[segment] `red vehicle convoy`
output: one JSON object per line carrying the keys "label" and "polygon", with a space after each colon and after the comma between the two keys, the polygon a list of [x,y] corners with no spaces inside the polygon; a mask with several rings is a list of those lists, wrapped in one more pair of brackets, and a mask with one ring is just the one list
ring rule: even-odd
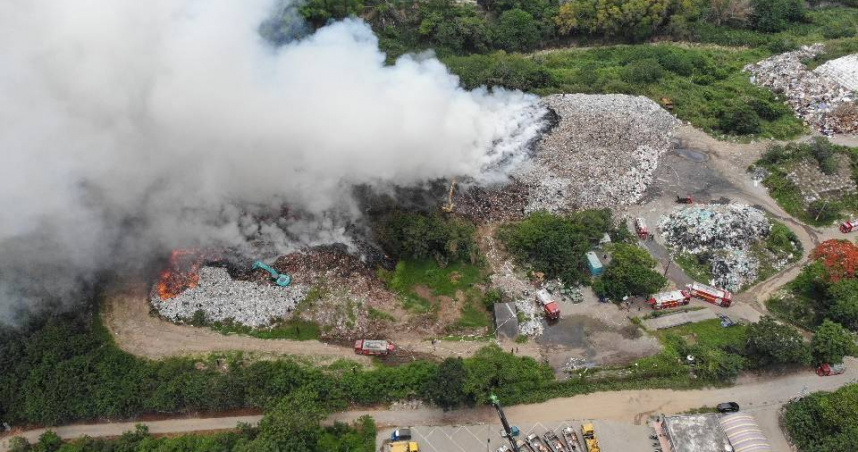
{"label": "red vehicle convoy", "polygon": [[732,294],[728,291],[696,282],[691,283],[693,284],[688,284],[687,288],[691,296],[699,298],[711,303],[724,307],[729,307],[732,303]]}
{"label": "red vehicle convoy", "polygon": [[386,340],[370,340],[363,339],[355,341],[354,350],[356,354],[380,356],[386,356],[394,352],[396,348],[394,344]]}
{"label": "red vehicle convoy", "polygon": [[654,294],[646,301],[651,305],[652,309],[657,310],[681,306],[689,304],[691,296],[688,291],[680,290],[673,291],[663,292]]}

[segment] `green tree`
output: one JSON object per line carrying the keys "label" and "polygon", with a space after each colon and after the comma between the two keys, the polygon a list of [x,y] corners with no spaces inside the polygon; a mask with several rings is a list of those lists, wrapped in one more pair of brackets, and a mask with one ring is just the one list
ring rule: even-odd
{"label": "green tree", "polygon": [[735,354],[713,347],[694,347],[691,352],[696,361],[694,366],[695,372],[702,379],[721,382],[731,381],[738,376],[745,367],[745,360],[742,356]]}
{"label": "green tree", "polygon": [[536,212],[521,222],[504,225],[498,230],[498,237],[519,262],[530,264],[535,271],[543,272],[550,278],[560,278],[567,283],[576,283],[584,281],[585,253],[598,243],[603,234],[613,229],[611,214],[609,210],[590,210],[576,213],[566,217],[554,215],[546,212]]}
{"label": "green tree", "polygon": [[808,345],[804,341],[799,331],[792,326],[780,323],[770,316],[764,316],[758,322],[748,326],[748,339],[746,349],[746,353],[752,363],[756,363],[760,367],[772,364],[810,364],[810,353]]}
{"label": "green tree", "polygon": [[804,0],[752,0],[751,4],[753,11],[751,18],[751,22],[754,28],[760,31],[767,32],[776,32],[784,30],[788,27],[790,23],[800,21],[804,17],[805,9]]}
{"label": "green tree", "polygon": [[320,422],[325,418],[326,412],[319,403],[319,395],[308,390],[302,388],[280,400],[272,409],[267,412],[260,422],[259,427],[259,437],[254,441],[259,447],[268,448],[274,445],[280,450],[287,450],[291,452],[314,452],[322,433]]}
{"label": "green tree", "polygon": [[846,279],[837,282],[828,287],[828,298],[830,301],[830,307],[828,315],[831,319],[854,331],[858,331],[858,279]]}
{"label": "green tree", "polygon": [[39,452],[53,452],[58,451],[62,444],[62,439],[53,430],[49,430],[39,436],[39,442],[33,447],[34,451]]}
{"label": "green tree", "polygon": [[464,389],[468,377],[463,360],[460,358],[447,358],[441,363],[432,379],[426,384],[426,394],[431,401],[445,410],[457,408],[464,404],[471,402]]}
{"label": "green tree", "polygon": [[551,368],[545,365],[541,365],[531,358],[527,357],[518,357],[503,351],[496,345],[490,345],[478,351],[472,359],[465,361],[468,377],[464,386],[466,394],[478,404],[488,403],[490,394],[495,393],[505,403],[510,403],[521,399],[529,393],[554,380],[554,376]]}
{"label": "green tree", "polygon": [[664,75],[664,70],[657,59],[652,58],[648,58],[634,61],[623,68],[622,75],[623,80],[629,83],[638,84],[646,84],[655,82],[661,79]]}
{"label": "green tree", "polygon": [[647,251],[636,245],[617,243],[611,249],[611,261],[602,277],[596,280],[594,284],[594,290],[599,294],[615,300],[619,300],[628,295],[648,295],[656,292],[666,285],[667,281],[663,275],[653,269],[657,263]]}
{"label": "green tree", "polygon": [[536,47],[540,39],[540,31],[536,19],[528,12],[521,9],[514,9],[506,11],[502,14],[493,29],[493,41],[496,46],[509,51],[526,51],[531,50]]}
{"label": "green tree", "polygon": [[9,452],[27,452],[31,450],[31,446],[29,442],[26,438],[20,437],[14,437],[9,440]]}
{"label": "green tree", "polygon": [[855,344],[849,331],[839,324],[826,319],[818,329],[811,342],[811,347],[814,358],[818,363],[838,363],[842,362],[844,356],[851,355],[855,352]]}

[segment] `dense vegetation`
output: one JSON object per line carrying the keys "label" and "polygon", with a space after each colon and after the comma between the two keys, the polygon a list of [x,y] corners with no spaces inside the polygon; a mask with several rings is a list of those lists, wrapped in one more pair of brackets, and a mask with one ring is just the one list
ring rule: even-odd
{"label": "dense vegetation", "polygon": [[[252,361],[240,355],[213,357],[204,360],[172,359],[153,361],[137,358],[118,349],[96,315],[77,314],[73,317],[55,317],[32,324],[25,332],[3,331],[0,343],[0,421],[13,424],[30,423],[54,425],[82,419],[125,418],[144,413],[175,413],[195,411],[218,411],[246,407],[271,408],[284,396],[300,389],[318,394],[326,410],[344,409],[350,404],[367,405],[424,396],[439,367],[434,363],[421,361],[398,367],[358,368],[346,361],[323,368],[317,368],[290,360]],[[490,346],[464,362],[469,371],[464,389],[468,399],[480,403],[488,396],[481,391],[494,391],[503,399],[531,397],[527,389],[552,384],[551,371],[531,359],[516,357]]]}
{"label": "dense vegetation", "polygon": [[567,284],[575,284],[587,281],[585,253],[592,249],[607,231],[615,231],[610,210],[588,210],[565,216],[558,216],[543,212],[536,212],[520,222],[503,225],[498,231],[498,237],[518,261],[529,266],[535,271],[542,272],[549,278],[559,278]]}
{"label": "dense vegetation", "polygon": [[624,296],[639,295],[646,296],[657,292],[667,284],[667,279],[661,274],[653,269],[658,262],[650,255],[648,251],[636,245],[619,243],[610,247],[611,261],[602,276],[594,281],[594,289],[598,295],[607,297],[616,301],[622,300]]}
{"label": "dense vegetation", "polygon": [[856,149],[831,144],[827,139],[821,137],[805,143],[790,143],[786,145],[772,145],[750,170],[754,171],[758,168],[762,168],[768,173],[762,183],[768,188],[771,195],[787,212],[806,223],[817,225],[827,225],[842,217],[844,212],[858,210],[858,194],[845,195],[841,194],[831,194],[821,199],[809,203],[805,202],[798,185],[786,177],[799,163],[808,162],[816,166],[823,174],[832,175],[842,171],[841,165],[848,165],[848,171],[853,181],[858,181],[858,153]]}
{"label": "dense vegetation", "polygon": [[299,452],[374,452],[377,429],[371,417],[362,417],[352,426],[337,422],[333,426],[323,428],[319,424],[325,413],[316,399],[300,392],[286,397],[265,415],[258,428],[242,426],[235,432],[200,435],[187,435],[175,437],[152,437],[145,425],[138,425],[135,431],[126,433],[115,439],[82,438],[65,443],[54,433],[50,431],[42,435],[38,443],[31,445],[20,439],[12,445],[12,452],[153,452],[183,451],[188,452],[230,451],[240,452],[285,450]]}
{"label": "dense vegetation", "polygon": [[793,441],[799,448],[800,452],[849,452],[854,451],[858,440],[858,383],[842,387],[834,393],[822,392],[813,393],[799,400],[788,404],[783,417],[783,422]]}
{"label": "dense vegetation", "polygon": [[461,261],[476,262],[478,258],[478,250],[474,241],[475,226],[467,220],[442,216],[441,214],[427,214],[395,211],[378,219],[373,228],[376,238],[388,254],[398,259],[426,260],[433,259],[443,266],[450,262]]}
{"label": "dense vegetation", "polygon": [[[545,0],[478,0],[476,4],[451,0],[308,0],[300,9],[301,15],[316,28],[332,20],[355,16],[365,19],[379,36],[382,48],[393,57],[409,52],[432,48],[443,55],[483,53],[499,50],[524,52],[547,47],[572,43],[609,42],[641,42],[655,36],[731,45],[787,47],[810,39],[855,37],[854,14],[849,14],[850,9],[841,7],[807,11],[802,0],[659,0],[643,2],[632,0],[571,1]],[[294,30],[294,20],[287,14],[279,29]]]}
{"label": "dense vegetation", "polygon": [[858,266],[858,247],[849,241],[830,240],[823,243],[811,253],[812,263],[804,267],[798,277],[789,284],[787,293],[768,301],[769,309],[786,319],[807,329],[817,329],[828,319],[853,331],[858,331],[858,281],[855,271]]}

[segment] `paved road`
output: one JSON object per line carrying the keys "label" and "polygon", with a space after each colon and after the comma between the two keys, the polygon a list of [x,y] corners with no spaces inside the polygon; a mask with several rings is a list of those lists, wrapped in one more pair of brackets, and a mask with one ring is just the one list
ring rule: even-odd
{"label": "paved road", "polygon": [[[832,391],[846,384],[858,382],[858,359],[847,358],[848,371],[840,376],[820,377],[808,370],[786,376],[776,377],[742,376],[734,387],[687,391],[649,390],[602,392],[552,400],[538,404],[512,406],[506,409],[507,416],[516,423],[555,422],[576,419],[600,419],[642,425],[650,415],[678,413],[703,406],[711,406],[724,401],[736,401],[746,410],[759,416],[761,425],[773,444],[786,444],[777,425],[776,412],[782,405],[803,392]],[[381,427],[409,425],[460,425],[496,422],[495,411],[489,407],[445,412],[439,409],[423,408],[412,410],[360,410],[336,413],[327,420],[351,422],[364,414],[373,416]],[[183,418],[146,422],[151,432],[157,434],[223,430],[233,428],[240,422],[256,424],[262,416],[237,416],[216,418]],[[70,425],[52,429],[63,438],[75,438],[87,435],[93,437],[112,437],[133,429],[135,421],[98,424]],[[34,442],[46,429],[34,429],[20,435]],[[8,435],[0,440],[0,452],[8,450]]]}

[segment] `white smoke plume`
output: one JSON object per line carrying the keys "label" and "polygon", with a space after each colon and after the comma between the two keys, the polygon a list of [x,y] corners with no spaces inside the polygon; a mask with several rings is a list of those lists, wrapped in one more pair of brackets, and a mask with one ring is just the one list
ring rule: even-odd
{"label": "white smoke plume", "polygon": [[[430,56],[407,56],[388,67],[369,26],[355,18],[326,26],[306,38],[276,47],[260,36],[259,27],[277,6],[273,0],[156,0],[143,2],[127,0],[8,0],[0,3],[0,322],[8,321],[14,312],[45,297],[71,295],[96,272],[157,249],[188,244],[238,244],[255,234],[286,242],[289,234],[311,244],[336,241],[342,233],[337,217],[356,215],[349,193],[353,184],[416,184],[460,174],[487,180],[500,162],[514,160],[538,132],[542,112],[533,96],[511,91],[465,91],[442,63]],[[281,205],[306,213],[289,221],[259,221],[252,210]]]}

